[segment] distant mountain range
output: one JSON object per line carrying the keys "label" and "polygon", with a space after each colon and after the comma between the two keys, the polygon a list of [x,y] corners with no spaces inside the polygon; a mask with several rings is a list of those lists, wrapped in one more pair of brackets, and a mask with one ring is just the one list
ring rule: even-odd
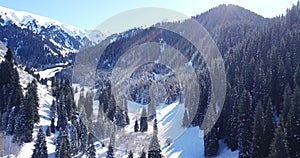
{"label": "distant mountain range", "polygon": [[103,36],[100,32],[96,32],[91,30],[83,30],[70,25],[64,24],[60,22],[43,16],[37,15],[22,11],[16,11],[11,9],[5,8],[0,6],[0,41],[7,47],[12,48],[15,52],[17,56],[17,60],[23,64],[28,66],[39,67],[42,65],[47,65],[57,63],[66,62],[69,56],[76,52],[83,47],[91,46],[102,40]]}

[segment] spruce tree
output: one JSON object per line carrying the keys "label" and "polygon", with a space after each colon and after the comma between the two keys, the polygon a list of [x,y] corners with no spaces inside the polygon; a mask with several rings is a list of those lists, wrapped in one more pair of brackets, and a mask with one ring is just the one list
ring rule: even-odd
{"label": "spruce tree", "polygon": [[51,136],[51,130],[49,125],[48,124],[46,131],[46,136],[49,136],[47,137]]}
{"label": "spruce tree", "polygon": [[72,155],[74,156],[78,154],[79,147],[78,146],[78,133],[76,128],[72,122],[72,124],[70,130],[70,135],[71,151]]}
{"label": "spruce tree", "polygon": [[253,133],[252,143],[251,148],[251,157],[256,158],[263,158],[263,153],[264,151],[262,149],[263,138],[262,138],[264,133],[263,128],[264,130],[263,122],[264,124],[263,114],[263,110],[261,102],[259,102],[257,106],[256,106],[254,118]]}
{"label": "spruce tree", "polygon": [[33,104],[28,103],[28,95],[27,93],[24,99],[23,98],[23,103],[20,110],[19,114],[16,120],[16,129],[14,137],[14,141],[19,142],[23,142],[27,143],[32,141],[32,136],[34,124],[33,110],[31,106]]}
{"label": "spruce tree", "polygon": [[44,132],[43,132],[42,128],[40,128],[37,136],[37,139],[34,146],[35,147],[33,151],[32,158],[46,158],[48,157],[47,146]]}
{"label": "spruce tree", "polygon": [[276,128],[275,132],[275,136],[270,147],[270,153],[269,157],[272,158],[285,158],[289,157],[286,140],[283,128],[280,124],[280,126]]}
{"label": "spruce tree", "polygon": [[54,126],[55,119],[53,118],[51,118],[51,122],[50,127],[51,133],[55,133],[55,124]]}
{"label": "spruce tree", "polygon": [[89,137],[88,140],[88,146],[86,154],[88,158],[95,158],[96,156],[96,152],[93,140],[93,135],[90,133],[88,137]]}
{"label": "spruce tree", "polygon": [[150,143],[148,153],[148,158],[162,158],[160,146],[159,142],[158,137],[157,120],[155,119],[153,126],[153,136]]}
{"label": "spruce tree", "polygon": [[288,145],[289,155],[292,157],[299,157],[300,155],[300,131],[300,90],[298,86],[298,85],[295,86],[292,102],[290,106],[289,111],[287,116],[286,131],[287,137],[286,135]]}
{"label": "spruce tree", "polygon": [[15,115],[15,111],[16,110],[12,109],[9,115],[7,126],[6,130],[6,134],[8,135],[12,135],[14,134],[15,126],[15,121],[16,117]]}
{"label": "spruce tree", "polygon": [[138,132],[139,130],[139,125],[137,119],[135,122],[134,128],[134,132]]}
{"label": "spruce tree", "polygon": [[263,157],[267,157],[269,155],[270,151],[269,152],[270,146],[270,145],[274,137],[275,128],[274,115],[273,107],[270,97],[265,111],[265,117],[264,115],[265,120],[264,127],[263,144],[262,147]]}
{"label": "spruce tree", "polygon": [[111,134],[110,138],[110,142],[108,148],[107,154],[107,158],[114,158],[114,153],[115,139],[115,135],[114,130]]}
{"label": "spruce tree", "polygon": [[143,149],[142,152],[139,158],[146,158],[146,153]]}
{"label": "spruce tree", "polygon": [[35,123],[39,122],[40,117],[39,116],[38,111],[39,105],[39,101],[37,89],[37,84],[36,80],[34,80],[27,86],[28,90],[28,102],[32,108],[33,115],[34,121]]}
{"label": "spruce tree", "polygon": [[140,131],[143,132],[147,131],[148,129],[147,114],[145,107],[144,109],[143,107],[142,112],[142,113],[140,121]]}
{"label": "spruce tree", "polygon": [[127,158],[133,158],[133,154],[131,150],[130,150]]}
{"label": "spruce tree", "polygon": [[250,115],[251,107],[251,98],[250,93],[249,93],[245,90],[244,90],[241,98],[240,98],[239,117],[239,124],[238,133],[239,131],[238,145],[239,151],[240,149],[239,156],[241,158],[245,158],[249,157],[251,149],[251,138],[252,140],[251,131],[251,113]]}

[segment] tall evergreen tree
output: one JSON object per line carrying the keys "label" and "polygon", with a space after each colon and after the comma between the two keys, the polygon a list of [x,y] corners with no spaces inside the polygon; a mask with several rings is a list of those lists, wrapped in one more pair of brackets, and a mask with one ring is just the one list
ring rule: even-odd
{"label": "tall evergreen tree", "polygon": [[270,147],[270,153],[269,157],[272,158],[285,158],[289,157],[286,140],[283,128],[280,124],[280,126],[276,128],[275,132],[275,136]]}
{"label": "tall evergreen tree", "polygon": [[263,146],[262,152],[263,150],[263,157],[267,157],[269,155],[270,151],[269,152],[270,146],[270,145],[274,137],[275,127],[274,116],[273,105],[270,98],[269,99],[265,112],[265,119],[264,128],[263,143],[262,148]]}
{"label": "tall evergreen tree", "polygon": [[130,150],[127,158],[133,158],[133,154],[131,150]]}
{"label": "tall evergreen tree", "polygon": [[299,157],[300,155],[300,90],[298,86],[298,85],[295,86],[292,102],[289,108],[289,111],[287,116],[286,131],[287,136],[287,141],[289,153],[291,157]]}
{"label": "tall evergreen tree", "polygon": [[246,158],[250,156],[251,146],[251,138],[252,140],[251,131],[251,113],[250,115],[251,107],[251,98],[250,93],[248,93],[245,89],[244,91],[241,98],[239,112],[239,129],[238,147],[240,151],[239,153],[239,157],[242,158]]}
{"label": "tall evergreen tree", "polygon": [[261,102],[260,101],[256,107],[254,118],[253,133],[252,143],[251,148],[251,157],[256,158],[263,158],[263,152],[266,152],[262,150],[263,148],[262,149],[263,138],[262,138],[264,133],[263,128],[264,130],[263,122],[264,124],[263,114],[263,110]]}
{"label": "tall evergreen tree", "polygon": [[49,125],[48,124],[46,131],[46,136],[49,136],[47,137],[51,136],[51,130]]}
{"label": "tall evergreen tree", "polygon": [[88,146],[86,154],[88,158],[95,158],[96,156],[96,152],[93,140],[93,138],[92,134],[89,134],[88,142]]}
{"label": "tall evergreen tree", "polygon": [[65,130],[60,130],[60,133],[58,137],[57,138],[56,146],[55,155],[56,158],[71,158],[71,151],[69,138],[67,129],[63,129]]}
{"label": "tall evergreen tree", "polygon": [[39,101],[37,89],[37,82],[38,81],[34,80],[27,86],[28,90],[28,102],[30,105],[28,106],[31,106],[33,114],[32,113],[34,120],[35,123],[39,122],[39,120],[40,118],[38,113],[39,103],[38,104]]}
{"label": "tall evergreen tree", "polygon": [[43,128],[40,128],[37,136],[37,139],[34,146],[35,147],[32,155],[32,158],[47,158],[48,156],[48,154],[46,142],[45,135],[42,129]]}
{"label": "tall evergreen tree", "polygon": [[146,158],[146,153],[143,149],[142,152],[139,158]]}
{"label": "tall evergreen tree", "polygon": [[114,130],[111,134],[110,138],[110,142],[108,147],[107,156],[106,158],[114,158],[114,153],[115,139],[115,135]]}
{"label": "tall evergreen tree", "polygon": [[25,97],[23,100],[23,105],[21,106],[20,113],[17,118],[16,121],[16,129],[14,137],[14,141],[27,143],[32,141],[32,136],[34,124],[33,111],[32,107],[30,106],[33,104],[28,103],[28,95],[27,93]]}
{"label": "tall evergreen tree", "polygon": [[144,109],[143,107],[142,112],[142,113],[140,121],[140,131],[143,132],[147,131],[148,129],[147,114],[145,107]]}
{"label": "tall evergreen tree", "polygon": [[155,119],[153,126],[153,136],[150,143],[148,153],[148,158],[162,158],[160,146],[159,142],[158,137],[157,120]]}
{"label": "tall evergreen tree", "polygon": [[135,122],[134,128],[134,132],[138,132],[139,130],[139,125],[137,119]]}

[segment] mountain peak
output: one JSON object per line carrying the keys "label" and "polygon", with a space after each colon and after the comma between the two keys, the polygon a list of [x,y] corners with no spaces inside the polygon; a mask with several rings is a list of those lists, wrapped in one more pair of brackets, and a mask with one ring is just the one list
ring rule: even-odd
{"label": "mountain peak", "polygon": [[34,22],[37,28],[36,27],[35,33],[39,33],[41,31],[40,27],[44,27],[46,28],[53,25],[58,26],[65,31],[65,32],[74,37],[78,36],[82,38],[86,36],[88,36],[87,35],[84,30],[82,30],[71,25],[65,24],[62,23],[56,20],[46,17],[34,14],[24,11],[18,11],[0,6],[0,16],[3,20],[2,22],[1,20],[1,25],[6,25],[8,21],[9,22],[13,23],[22,28],[24,28],[28,27],[29,23],[33,23]]}
{"label": "mountain peak", "polygon": [[225,25],[228,23],[236,23],[234,22],[243,23],[255,23],[255,24],[259,23],[263,23],[266,19],[262,16],[255,13],[249,10],[244,8],[237,5],[229,4],[222,4],[209,10],[199,15],[194,16],[193,18],[202,24],[208,31],[212,30],[217,27]]}

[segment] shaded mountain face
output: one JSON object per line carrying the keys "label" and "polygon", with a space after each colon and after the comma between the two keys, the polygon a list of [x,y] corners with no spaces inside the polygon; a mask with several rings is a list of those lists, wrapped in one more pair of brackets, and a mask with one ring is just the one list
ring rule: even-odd
{"label": "shaded mountain face", "polygon": [[[11,48],[16,53],[17,61],[24,65],[38,68],[59,63],[64,63],[74,58],[74,53],[78,52],[80,48],[88,46],[95,44],[92,40],[88,38],[88,33],[84,30],[79,29],[75,27],[61,23],[52,19],[29,13],[25,12],[12,10],[0,6],[0,41],[7,47]],[[101,40],[103,36],[98,32],[92,32],[98,34],[93,36],[94,40]]]}
{"label": "shaded mountain face", "polygon": [[[151,27],[146,29],[133,29],[120,34],[114,37],[104,51],[99,52],[100,45],[90,48],[89,47],[89,52],[103,53],[98,61],[96,79],[97,87],[105,89],[109,83],[112,71],[117,62],[126,51],[133,47],[147,42],[164,43],[176,49],[184,55],[192,64],[192,66],[196,71],[200,88],[200,101],[196,117],[194,123],[197,124],[204,118],[201,118],[205,112],[209,98],[210,90],[210,75],[201,55],[194,57],[193,56],[197,49],[188,41],[180,36],[179,34],[175,34],[169,31],[160,29],[156,27]],[[250,11],[234,5],[222,5],[212,9],[207,12],[193,18],[203,25],[210,33],[217,45],[221,53],[224,57],[228,54],[230,49],[240,44],[241,43],[254,32],[264,27],[268,23],[269,19],[266,19]],[[140,85],[132,85],[134,93],[131,96],[133,100],[141,103],[145,100],[145,104],[149,102],[149,96],[143,94],[147,94],[150,84]],[[173,102],[179,94],[177,93],[168,103]],[[149,69],[138,69],[140,70],[149,71]],[[175,83],[172,87],[177,87]],[[227,16],[223,16],[225,12]],[[129,75],[133,76],[135,75],[131,74]],[[165,100],[169,100],[166,97]]]}
{"label": "shaded mountain face", "polygon": [[253,31],[255,31],[260,28],[264,26],[268,23],[270,19],[265,18],[251,11],[241,7],[234,5],[224,5],[226,4],[213,8],[208,11],[196,16],[192,17],[194,19],[204,26],[211,35],[216,43],[222,55],[223,55],[227,52],[229,48],[233,47],[251,35]]}

